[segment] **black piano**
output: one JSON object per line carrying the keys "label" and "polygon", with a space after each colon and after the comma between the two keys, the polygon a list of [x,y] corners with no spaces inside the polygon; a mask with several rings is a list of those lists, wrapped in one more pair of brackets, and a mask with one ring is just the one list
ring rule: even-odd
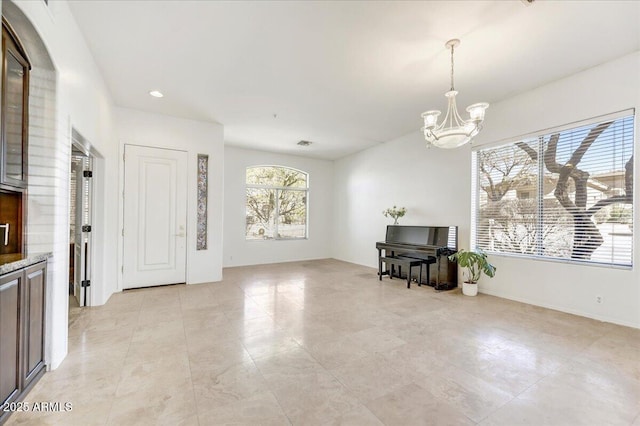
{"label": "black piano", "polygon": [[410,266],[405,269],[408,287],[410,280],[415,279],[418,283],[432,286],[437,290],[448,290],[457,287],[457,263],[449,260],[448,256],[457,251],[457,226],[413,226],[387,225],[385,242],[377,242],[376,247],[378,254],[379,275],[380,279],[385,275],[401,277],[402,271],[400,267],[394,269],[394,264],[416,265],[420,262],[420,271],[427,268],[428,273],[415,273]]}

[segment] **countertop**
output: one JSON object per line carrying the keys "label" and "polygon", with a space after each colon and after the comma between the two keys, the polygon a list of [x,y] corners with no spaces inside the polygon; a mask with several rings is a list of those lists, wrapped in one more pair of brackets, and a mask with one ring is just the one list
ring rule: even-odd
{"label": "countertop", "polygon": [[46,260],[53,255],[50,253],[43,253],[28,255],[24,255],[20,253],[13,254],[6,254],[0,255],[0,276],[35,264]]}

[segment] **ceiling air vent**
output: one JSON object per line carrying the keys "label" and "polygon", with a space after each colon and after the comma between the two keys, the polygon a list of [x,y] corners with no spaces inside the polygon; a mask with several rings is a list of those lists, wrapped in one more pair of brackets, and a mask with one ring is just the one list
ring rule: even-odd
{"label": "ceiling air vent", "polygon": [[297,142],[297,145],[306,147],[311,145],[312,143],[311,141],[303,140],[299,140],[301,141]]}

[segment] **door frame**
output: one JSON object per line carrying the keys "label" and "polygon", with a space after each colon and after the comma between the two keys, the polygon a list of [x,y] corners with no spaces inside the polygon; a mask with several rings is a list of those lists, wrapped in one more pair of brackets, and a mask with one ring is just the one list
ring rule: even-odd
{"label": "door frame", "polygon": [[190,193],[189,188],[191,184],[191,170],[189,169],[191,160],[191,152],[185,149],[181,149],[171,146],[156,146],[122,140],[119,146],[119,192],[118,199],[119,203],[118,220],[118,241],[117,266],[118,270],[116,284],[116,292],[121,292],[128,289],[124,289],[124,274],[123,274],[125,250],[124,249],[124,213],[125,205],[124,201],[125,195],[125,150],[126,146],[132,146],[173,151],[177,151],[186,153],[187,160],[186,169],[186,216],[185,231],[186,235],[185,242],[185,284],[189,284],[189,272],[191,235],[192,220],[190,217]]}
{"label": "door frame", "polygon": [[[97,232],[102,225],[98,224],[96,212],[97,212],[96,203],[98,201],[96,180],[101,175],[97,172],[99,169],[99,163],[102,157],[93,147],[90,142],[83,137],[73,126],[71,129],[71,147],[69,155],[69,165],[71,165],[71,156],[73,150],[79,151],[90,159],[90,167],[93,173],[90,183],[89,198],[90,209],[89,210],[89,220],[92,227],[91,235],[88,242],[89,261],[86,266],[90,272],[91,285],[87,296],[85,296],[86,304],[83,306],[94,306],[96,302],[96,294],[101,283],[96,279],[99,275],[95,273],[98,264],[96,260],[97,256],[96,247],[100,246],[102,232]],[[69,200],[69,212],[71,200]],[[69,178],[70,179],[71,170],[70,169]]]}

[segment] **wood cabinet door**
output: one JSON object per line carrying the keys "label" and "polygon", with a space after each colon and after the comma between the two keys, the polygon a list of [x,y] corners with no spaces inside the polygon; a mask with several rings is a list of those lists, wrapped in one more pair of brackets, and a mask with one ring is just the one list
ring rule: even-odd
{"label": "wood cabinet door", "polygon": [[2,141],[0,153],[0,183],[25,189],[27,185],[27,157],[28,135],[28,95],[30,66],[15,34],[3,23],[2,34],[2,87],[1,106],[0,110],[2,131],[0,137]]}
{"label": "wood cabinet door", "polygon": [[23,361],[23,388],[26,388],[36,375],[41,371],[44,366],[45,307],[46,273],[46,265],[44,262],[31,266],[24,271],[24,305]]}
{"label": "wood cabinet door", "polygon": [[0,403],[10,402],[19,394],[20,388],[20,319],[20,303],[23,287],[23,271],[21,270],[0,277]]}

